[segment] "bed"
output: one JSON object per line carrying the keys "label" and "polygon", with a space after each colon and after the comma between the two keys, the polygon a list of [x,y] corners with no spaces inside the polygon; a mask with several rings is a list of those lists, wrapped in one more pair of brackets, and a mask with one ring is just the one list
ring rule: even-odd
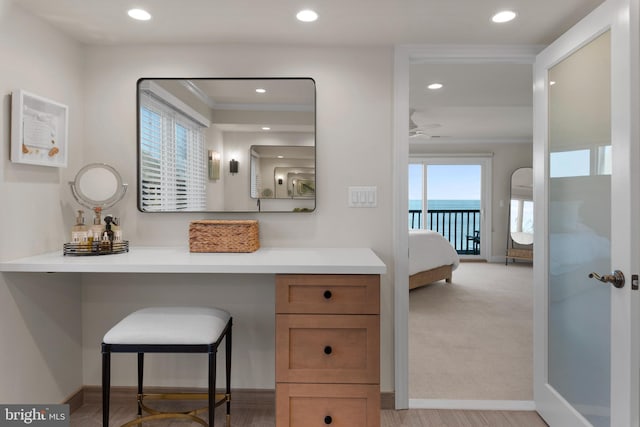
{"label": "bed", "polygon": [[434,231],[433,230],[409,230],[409,290],[414,289],[440,280],[444,280],[450,284],[452,277],[452,272],[459,266],[459,257],[452,245],[440,234]]}

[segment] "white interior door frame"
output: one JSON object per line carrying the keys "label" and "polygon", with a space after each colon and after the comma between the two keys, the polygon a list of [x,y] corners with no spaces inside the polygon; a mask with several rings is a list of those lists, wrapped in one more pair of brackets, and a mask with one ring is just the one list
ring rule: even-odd
{"label": "white interior door frame", "polygon": [[456,64],[508,63],[513,64],[533,64],[537,53],[542,50],[542,46],[508,46],[438,45],[397,45],[394,51],[394,120],[393,127],[394,153],[393,157],[394,167],[394,188],[393,235],[395,271],[394,276],[394,369],[395,403],[396,410],[409,408],[408,383],[408,321],[409,299],[408,272],[408,172],[409,150],[409,76],[410,63]]}

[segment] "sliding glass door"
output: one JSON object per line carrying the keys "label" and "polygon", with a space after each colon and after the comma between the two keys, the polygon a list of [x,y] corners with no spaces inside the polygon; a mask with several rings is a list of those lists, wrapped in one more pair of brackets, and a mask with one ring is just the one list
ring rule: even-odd
{"label": "sliding glass door", "polygon": [[484,200],[491,200],[486,195],[490,190],[486,176],[490,176],[491,158],[412,158],[409,164],[409,229],[429,229],[438,232],[447,238],[460,255],[471,256],[485,256],[483,237],[490,235],[482,228],[485,223],[484,217],[487,211]]}

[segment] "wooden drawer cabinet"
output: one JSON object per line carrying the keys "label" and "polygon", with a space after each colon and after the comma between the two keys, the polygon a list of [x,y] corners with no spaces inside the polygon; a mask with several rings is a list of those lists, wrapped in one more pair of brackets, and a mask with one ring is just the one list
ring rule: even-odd
{"label": "wooden drawer cabinet", "polygon": [[380,397],[379,386],[375,385],[311,384],[296,384],[278,383],[276,387],[277,400],[276,405],[276,418],[278,426],[330,427],[380,427]]}
{"label": "wooden drawer cabinet", "polygon": [[276,382],[360,383],[375,384],[379,383],[380,372],[379,351],[379,317],[374,315],[307,315],[283,314],[276,317],[276,353],[277,357]]}
{"label": "wooden drawer cabinet", "polygon": [[317,314],[369,314],[378,315],[380,304],[379,275],[278,275],[276,279],[276,313]]}
{"label": "wooden drawer cabinet", "polygon": [[276,275],[276,427],[350,426],[376,427],[380,425],[380,321],[379,317],[380,293],[378,275]]}

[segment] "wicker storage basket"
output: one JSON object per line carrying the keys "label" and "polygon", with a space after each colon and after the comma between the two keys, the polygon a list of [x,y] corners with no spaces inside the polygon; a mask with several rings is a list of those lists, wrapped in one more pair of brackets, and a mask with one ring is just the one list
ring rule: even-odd
{"label": "wicker storage basket", "polygon": [[189,240],[190,252],[253,252],[260,248],[259,241],[258,220],[198,220],[190,222],[189,231]]}
{"label": "wicker storage basket", "polygon": [[508,248],[507,257],[508,258],[513,258],[532,259],[533,257],[533,253],[531,249],[522,249]]}

